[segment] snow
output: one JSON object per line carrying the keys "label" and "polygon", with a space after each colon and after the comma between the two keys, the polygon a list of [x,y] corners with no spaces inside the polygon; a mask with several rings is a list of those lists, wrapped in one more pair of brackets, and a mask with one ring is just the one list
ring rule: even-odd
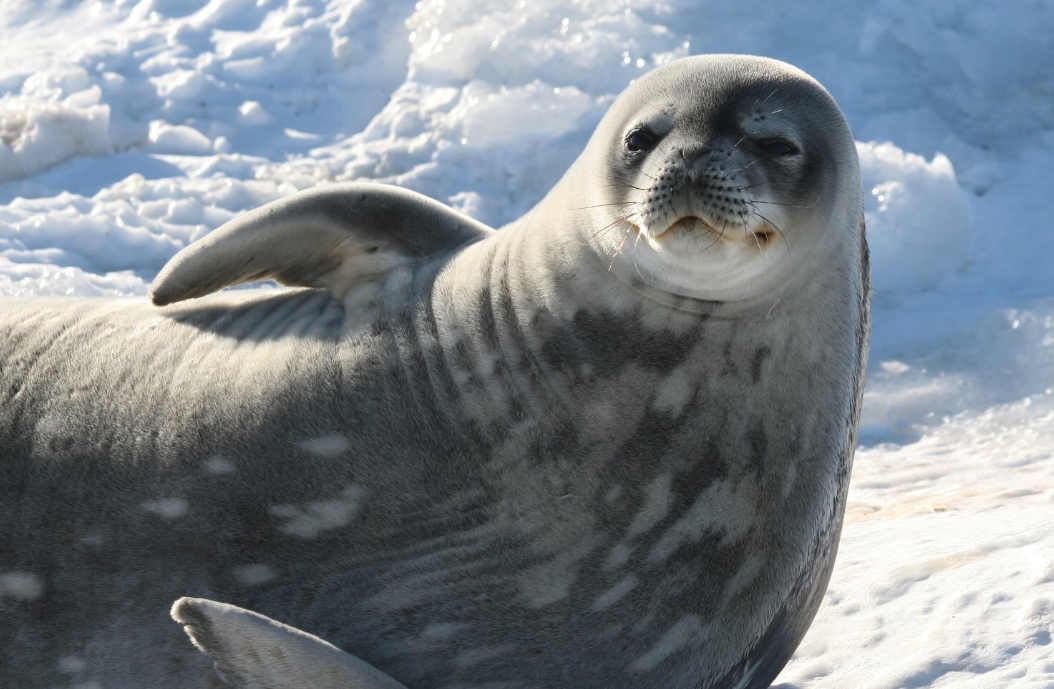
{"label": "snow", "polygon": [[[1002,4],[984,0],[874,0],[869,3],[807,0],[789,5],[747,0],[703,8],[694,0],[485,0],[474,2],[383,0],[48,0],[0,5],[0,294],[140,295],[171,254],[245,210],[318,183],[361,178],[393,183],[426,193],[495,226],[516,218],[537,201],[571,162],[612,100],[630,81],[657,65],[691,53],[740,52],[768,55],[797,64],[825,84],[842,106],[858,139],[875,279],[874,338],[861,437],[839,559],[823,607],[800,649],[776,684],[786,689],[935,687],[1054,687],[1051,632],[1054,621],[1054,230],[1054,6],[1047,0]],[[33,582],[8,572],[0,588],[12,597],[33,595]]]}

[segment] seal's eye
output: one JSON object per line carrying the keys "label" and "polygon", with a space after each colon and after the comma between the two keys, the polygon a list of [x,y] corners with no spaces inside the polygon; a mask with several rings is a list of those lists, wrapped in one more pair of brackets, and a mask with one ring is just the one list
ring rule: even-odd
{"label": "seal's eye", "polygon": [[790,143],[782,139],[768,139],[759,142],[760,146],[766,151],[773,154],[782,156],[797,153],[797,149]]}
{"label": "seal's eye", "polygon": [[653,146],[656,142],[656,136],[651,132],[645,129],[638,129],[631,132],[627,137],[625,141],[626,148],[631,152],[639,152]]}

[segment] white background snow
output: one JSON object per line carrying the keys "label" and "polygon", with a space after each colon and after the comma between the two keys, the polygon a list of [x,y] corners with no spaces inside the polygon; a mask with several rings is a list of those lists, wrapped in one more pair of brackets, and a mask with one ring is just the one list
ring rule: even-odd
{"label": "white background snow", "polygon": [[402,185],[440,199],[495,226],[515,218],[540,198],[574,158],[613,98],[635,77],[676,57],[717,51],[762,54],[793,62],[820,79],[842,105],[859,143],[875,282],[873,346],[861,437],[838,565],[821,611],[797,654],[776,683],[785,689],[1054,687],[1054,134],[1054,2],[1043,0],[758,1],[530,0],[462,2],[386,0],[109,0],[0,0],[0,294],[138,295],[174,252],[245,210],[314,184],[367,178]]}

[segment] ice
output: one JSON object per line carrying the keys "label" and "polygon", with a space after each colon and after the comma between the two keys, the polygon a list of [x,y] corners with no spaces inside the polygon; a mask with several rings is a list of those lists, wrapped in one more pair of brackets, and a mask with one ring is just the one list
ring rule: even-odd
{"label": "ice", "polygon": [[23,178],[45,170],[73,157],[85,155],[103,155],[113,152],[114,147],[109,136],[110,111],[108,106],[95,103],[102,92],[96,85],[58,102],[48,101],[36,107],[26,107],[0,98],[0,183]]}
{"label": "ice", "polygon": [[148,151],[161,154],[190,155],[206,155],[212,152],[213,144],[204,134],[191,127],[183,125],[171,125],[163,121],[157,120],[150,122]]}
{"label": "ice", "polygon": [[839,560],[818,620],[777,684],[788,689],[1054,687],[1051,638],[1054,610],[1054,232],[1054,7],[1048,2],[995,3],[990,0],[831,2],[808,0],[779,8],[769,0],[700,4],[696,0],[484,1],[297,0],[51,0],[0,6],[0,295],[141,295],[172,253],[250,208],[321,183],[350,179],[390,182],[426,193],[496,227],[516,218],[541,198],[574,159],[617,93],[649,69],[684,55],[718,52],[763,54],[795,63],[821,80],[841,104],[858,142],[875,281],[874,336],[862,431]]}

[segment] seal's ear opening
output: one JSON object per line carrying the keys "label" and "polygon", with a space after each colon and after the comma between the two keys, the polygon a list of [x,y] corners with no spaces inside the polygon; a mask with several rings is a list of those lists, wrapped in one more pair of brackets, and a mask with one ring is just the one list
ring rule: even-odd
{"label": "seal's ear opening", "polygon": [[403,685],[356,657],[344,652],[319,638],[251,611],[234,606],[203,599],[181,598],[174,603],[171,612],[172,618],[181,624],[196,647],[213,660],[218,674],[229,686],[244,689],[407,689]]}
{"label": "seal's ear opening", "polygon": [[442,204],[417,193],[381,184],[347,183],[318,188],[294,194],[244,214],[180,251],[164,266],[151,286],[150,297],[157,307],[205,295],[232,285],[271,278],[285,285],[327,289],[342,301],[353,285],[377,279],[396,268],[449,251],[487,236],[494,230]]}

